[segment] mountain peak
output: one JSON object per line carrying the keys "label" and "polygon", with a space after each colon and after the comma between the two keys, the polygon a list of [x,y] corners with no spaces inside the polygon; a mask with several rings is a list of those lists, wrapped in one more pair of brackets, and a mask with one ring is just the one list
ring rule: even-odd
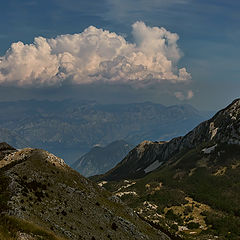
{"label": "mountain peak", "polygon": [[43,163],[40,162],[49,163],[56,167],[61,168],[67,167],[67,164],[65,164],[64,160],[44,150],[39,149],[25,148],[19,150],[11,149],[10,153],[8,149],[8,151],[4,156],[0,155],[0,167],[5,167],[15,165],[19,163],[24,162],[30,159],[31,159],[32,163],[38,165]]}
{"label": "mountain peak", "polygon": [[152,142],[144,141],[135,148],[113,169],[102,176],[102,179],[107,180],[134,178],[138,178],[144,176],[146,173],[145,169],[155,163],[159,165],[165,163],[175,155],[182,151],[192,149],[202,144],[208,144],[213,145],[221,143],[228,144],[240,144],[240,99],[236,99],[229,105],[225,108],[221,110],[210,119],[200,124],[183,137],[177,137],[168,142]]}
{"label": "mountain peak", "polygon": [[209,132],[211,136],[210,140],[215,140],[215,142],[220,141],[218,142],[233,143],[240,143],[240,99],[235,99],[232,103],[222,110],[217,113],[213,118],[208,121],[207,121],[209,125]]}
{"label": "mountain peak", "polygon": [[72,166],[74,168],[82,174],[87,177],[98,174],[101,174],[107,171],[115,166],[118,162],[122,160],[133,147],[132,145],[123,140],[118,140],[111,143],[104,147],[96,147],[92,148],[89,152],[85,154],[76,161]]}
{"label": "mountain peak", "polygon": [[236,99],[230,104],[225,108],[217,113],[216,115],[222,113],[226,114],[230,114],[231,116],[235,115],[233,116],[239,116],[240,114],[240,98],[239,98],[237,99]]}
{"label": "mountain peak", "polygon": [[240,105],[240,98],[235,99],[232,103],[232,104],[236,104]]}
{"label": "mountain peak", "polygon": [[239,225],[240,219],[239,211],[240,201],[239,181],[240,171],[240,99],[236,99],[229,105],[225,108],[221,110],[210,119],[200,124],[183,137],[174,138],[168,142],[160,144],[159,142],[143,142],[131,151],[126,158],[113,169],[99,178],[95,177],[97,181],[107,181],[104,187],[111,191],[129,206],[133,206],[140,216],[160,225],[160,226],[173,232],[182,239],[239,239],[240,233]]}

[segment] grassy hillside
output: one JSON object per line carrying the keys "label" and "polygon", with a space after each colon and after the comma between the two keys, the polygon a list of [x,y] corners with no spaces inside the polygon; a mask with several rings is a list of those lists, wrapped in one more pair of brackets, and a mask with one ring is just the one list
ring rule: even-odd
{"label": "grassy hillside", "polygon": [[0,159],[0,239],[41,239],[45,240],[72,239],[135,239],[148,238],[154,240],[160,239],[167,240],[164,234],[158,232],[139,218],[133,211],[125,206],[116,199],[108,192],[85,178],[65,164],[63,160],[45,151],[36,149],[25,149],[5,155],[4,159]]}
{"label": "grassy hillside", "polygon": [[211,147],[211,143],[200,145],[194,149],[182,152],[168,161],[168,163],[141,179],[135,180],[116,182],[107,182],[104,187],[113,192],[129,205],[135,209],[141,216],[158,225],[164,229],[185,239],[213,239],[215,235],[220,239],[239,239],[240,233],[240,145],[219,144],[211,153],[205,155],[203,148]]}

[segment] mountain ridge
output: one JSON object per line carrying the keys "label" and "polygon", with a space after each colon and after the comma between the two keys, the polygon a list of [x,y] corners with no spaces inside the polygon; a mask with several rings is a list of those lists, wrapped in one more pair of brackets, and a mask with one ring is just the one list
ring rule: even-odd
{"label": "mountain ridge", "polygon": [[240,187],[239,183],[240,171],[240,99],[236,99],[229,105],[217,113],[210,119],[202,123],[184,136],[176,138],[168,142],[151,142],[147,141],[140,144],[133,150],[128,155],[121,163],[104,175],[97,176],[90,178],[101,183],[103,187],[110,191],[121,199],[126,204],[134,209],[140,216],[153,224],[171,232],[171,234],[183,239],[194,240],[219,239],[224,240],[239,240],[240,232],[240,200]]}
{"label": "mountain ridge", "polygon": [[108,192],[94,183],[85,178],[65,164],[63,160],[46,151],[39,149],[26,148],[21,150],[16,150],[0,158],[0,239],[15,239],[19,240],[28,239],[34,240],[41,239],[47,240],[88,239],[148,239],[156,240],[159,239],[165,240],[169,239],[166,235],[156,230],[140,219],[133,211],[122,204],[119,199],[114,197]]}
{"label": "mountain ridge", "polygon": [[98,146],[93,147],[90,151],[79,158],[72,166],[75,169],[83,175],[87,177],[94,175],[103,173],[114,167],[120,160],[126,156],[129,151],[134,147],[122,139],[111,143],[104,147]]}
{"label": "mountain ridge", "polygon": [[167,107],[160,104],[150,103],[114,104],[102,105],[92,101],[76,101],[72,100],[54,101],[40,101],[32,100],[30,101],[8,102],[0,102],[1,111],[0,114],[0,128],[10,129],[31,144],[31,147],[43,148],[64,158],[67,163],[72,164],[72,160],[89,151],[95,144],[105,145],[118,139],[122,139],[135,145],[146,139],[153,140],[169,139],[178,135],[183,134],[207,117],[200,112],[183,105],[181,106]]}
{"label": "mountain ridge", "polygon": [[[110,180],[128,178],[133,178],[136,176],[140,176],[140,177],[144,175],[143,170],[145,168],[156,161],[164,163],[175,154],[185,149],[190,149],[195,147],[199,144],[203,142],[210,142],[215,143],[219,141],[224,142],[230,141],[230,142],[239,144],[240,142],[239,140],[234,140],[234,132],[237,132],[238,125],[237,126],[233,125],[236,122],[235,117],[239,119],[240,111],[240,99],[236,99],[230,104],[225,108],[216,113],[212,118],[208,120],[201,123],[191,131],[182,137],[177,137],[167,142],[157,142],[145,141],[140,144],[129,153],[123,161],[119,163],[116,167],[105,174],[102,178],[103,180]],[[232,135],[228,135],[225,131],[229,131],[230,129]],[[122,172],[124,174],[117,177],[118,172]],[[232,124],[232,128],[225,129],[231,124]],[[127,173],[125,169],[130,169],[131,172]],[[100,176],[97,178],[101,178]]]}

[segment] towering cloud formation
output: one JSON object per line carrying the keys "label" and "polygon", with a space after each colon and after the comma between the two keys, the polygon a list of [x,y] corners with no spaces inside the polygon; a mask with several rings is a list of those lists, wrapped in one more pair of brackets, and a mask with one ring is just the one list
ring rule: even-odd
{"label": "towering cloud formation", "polygon": [[152,28],[147,26],[142,22],[135,22],[132,27],[132,31],[134,43],[129,43],[121,36],[109,31],[90,26],[81,33],[70,35],[62,35],[52,39],[48,39],[41,37],[36,37],[33,44],[13,43],[10,48],[3,57],[0,57],[0,84],[5,85],[32,86],[43,86],[60,85],[65,82],[73,84],[82,84],[91,83],[99,81],[108,82],[123,82],[143,85],[149,82],[169,81],[174,83],[190,81],[191,77],[185,68],[178,69],[176,65],[181,56],[180,51],[177,45],[178,35],[170,32],[163,28],[154,27]]}

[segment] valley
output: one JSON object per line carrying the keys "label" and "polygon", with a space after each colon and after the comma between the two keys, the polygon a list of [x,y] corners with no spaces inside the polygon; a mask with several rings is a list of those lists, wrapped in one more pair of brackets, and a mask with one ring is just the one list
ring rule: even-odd
{"label": "valley", "polygon": [[3,141],[11,140],[11,142],[16,148],[27,147],[33,147],[45,149],[63,158],[70,165],[96,145],[104,146],[116,140],[124,140],[130,144],[135,145],[144,140],[166,140],[179,135],[184,134],[199,123],[207,118],[206,114],[197,110],[189,105],[180,105],[166,106],[149,102],[142,103],[122,104],[108,104],[102,105],[94,101],[88,101],[64,100],[60,101],[38,100],[27,100],[29,101],[0,102],[0,128],[4,128],[18,136],[15,140],[8,137],[0,131],[0,136]]}
{"label": "valley", "polygon": [[[134,149],[114,168],[105,174],[90,178],[103,184],[104,188],[112,192],[128,205],[134,209],[143,218],[155,225],[182,239],[239,239],[240,214],[240,186],[239,182],[240,170],[240,101],[238,98],[226,108],[220,111],[211,119],[202,123],[183,137],[176,138],[168,142],[144,142],[140,144]],[[162,163],[156,166],[155,162]],[[145,171],[149,169],[152,171]]]}

